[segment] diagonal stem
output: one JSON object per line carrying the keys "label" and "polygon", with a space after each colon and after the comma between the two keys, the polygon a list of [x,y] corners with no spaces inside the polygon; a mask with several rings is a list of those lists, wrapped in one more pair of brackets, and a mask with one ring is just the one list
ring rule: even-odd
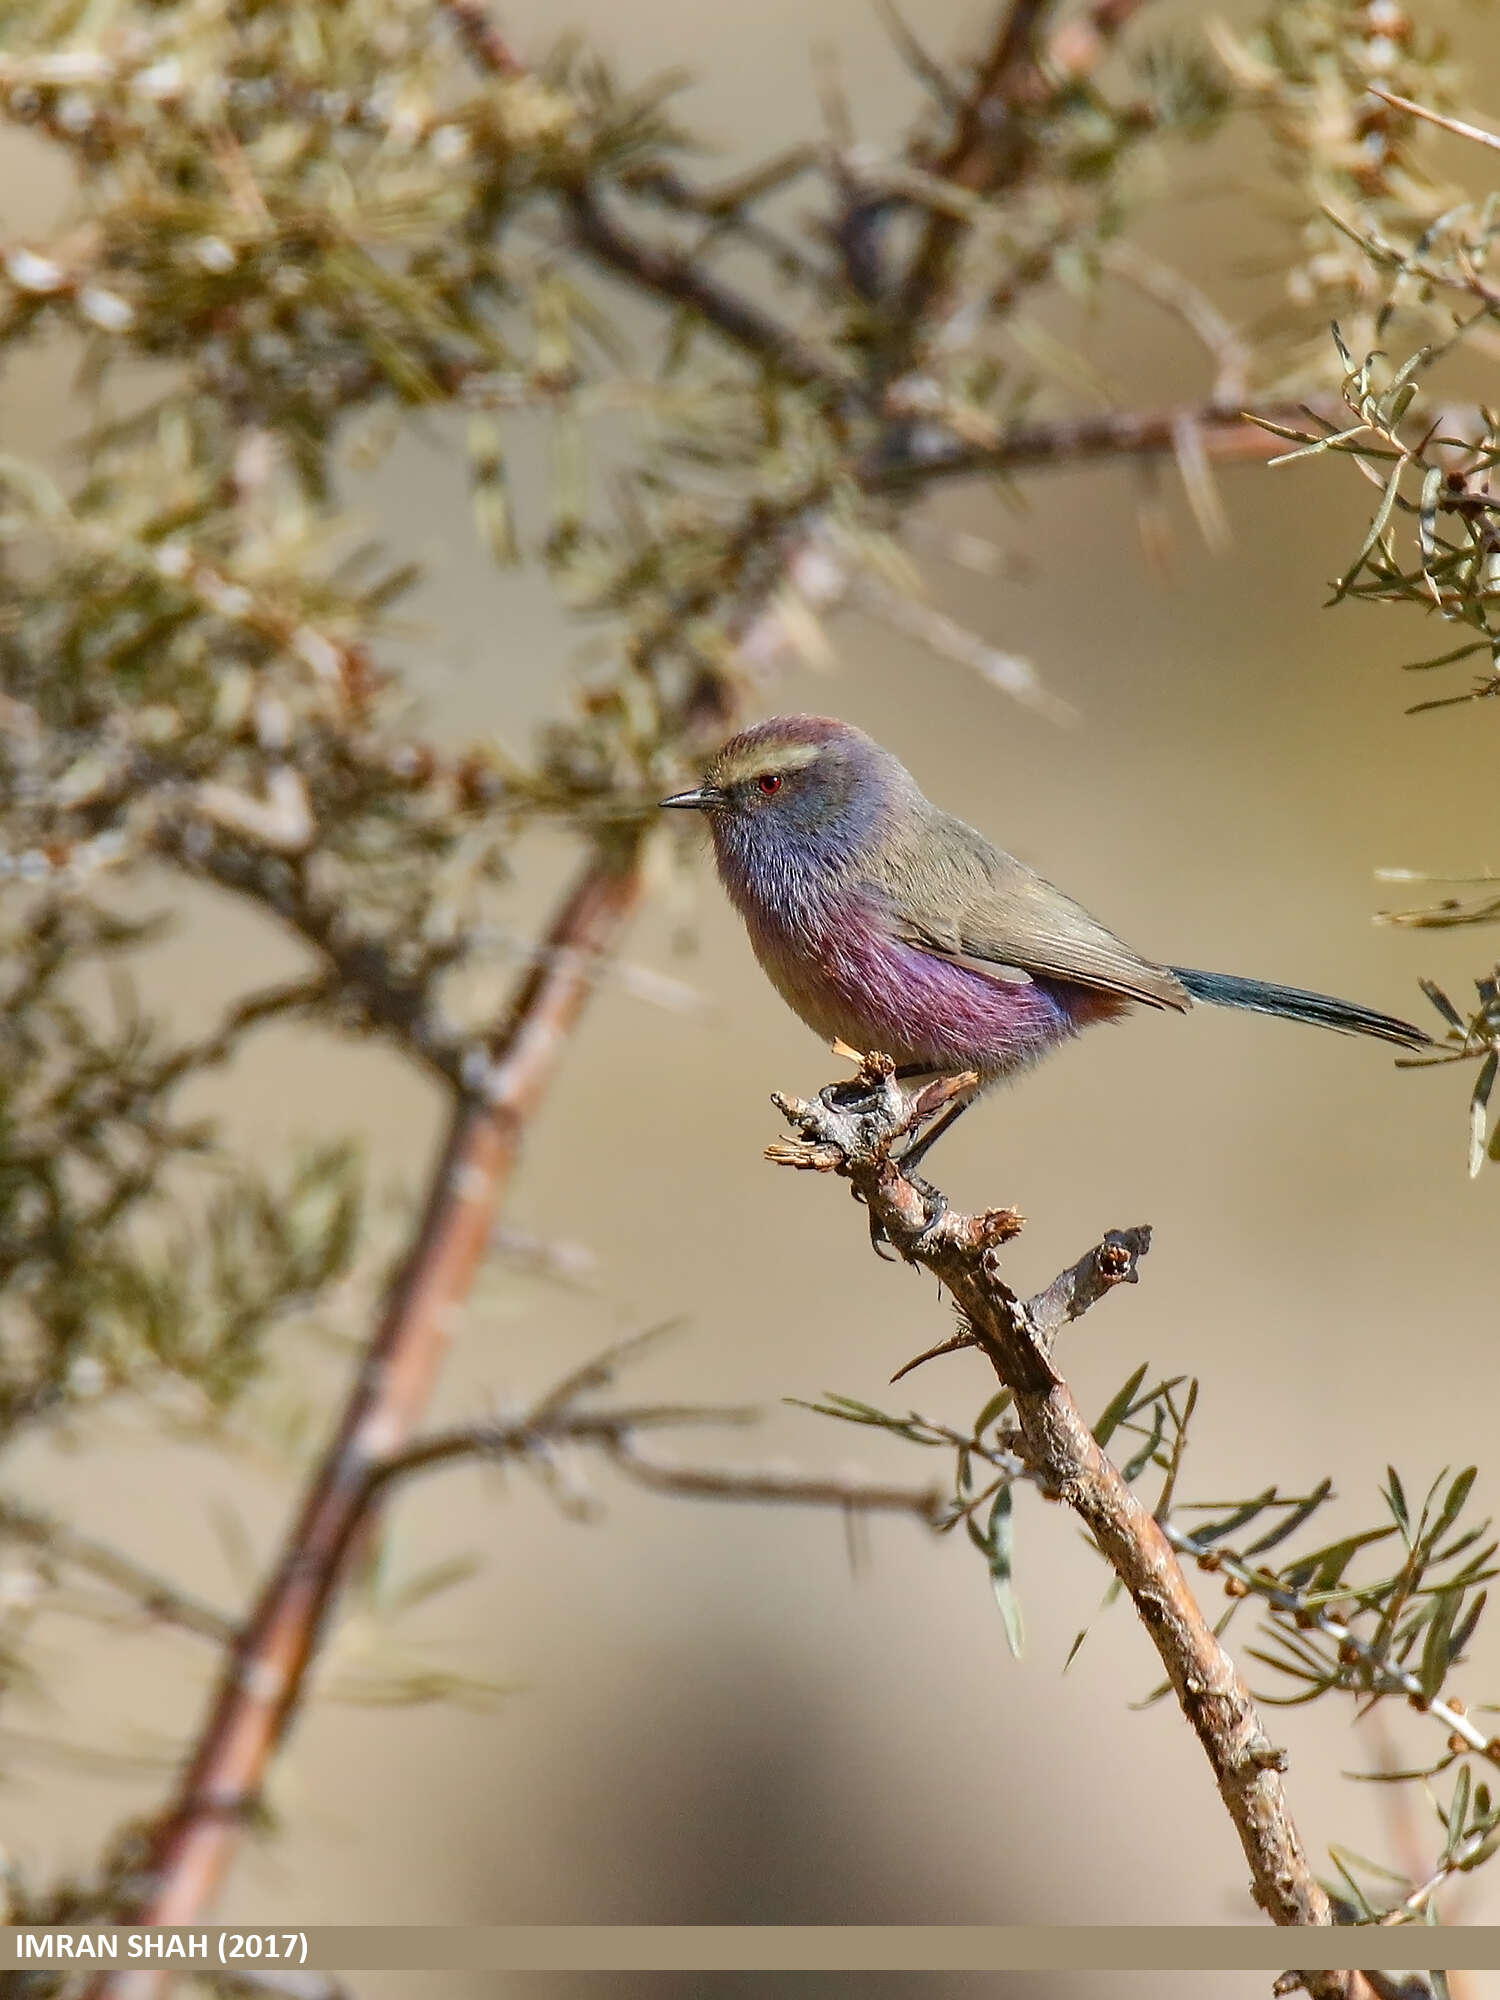
{"label": "diagonal stem", "polygon": [[[593,984],[595,968],[634,910],[642,890],[634,852],[623,857],[600,854],[587,865],[556,914],[545,955],[525,978],[495,1042],[483,1090],[458,1102],[430,1188],[423,1220],[365,1354],[339,1424],[313,1475],[278,1562],[232,1653],[173,1802],[147,1835],[134,1923],[171,1925],[194,1921],[222,1881],[268,1768],[297,1708],[326,1616],[341,1584],[353,1523],[365,1508],[372,1471],[401,1448],[423,1409],[447,1347],[454,1315],[471,1288],[491,1230],[493,1212],[515,1166],[522,1140]],[[159,1991],[161,1973],[104,1976],[91,1990],[97,2000]]]}
{"label": "diagonal stem", "polygon": [[[1029,149],[1025,113],[1045,87],[1038,62],[1038,44],[1050,0],[1011,0],[1000,12],[990,44],[956,118],[951,140],[934,168],[937,176],[975,194],[988,194],[1018,173]],[[906,363],[912,342],[936,296],[944,290],[967,226],[955,213],[933,212],[903,280],[894,315],[897,370]]]}
{"label": "diagonal stem", "polygon": [[[910,1094],[901,1088],[888,1057],[866,1056],[858,1079],[867,1093],[843,1106],[830,1092],[816,1102],[776,1097],[799,1140],[768,1149],[775,1164],[838,1174],[849,1180],[885,1241],[907,1260],[935,1275],[958,1307],[964,1329],[1010,1391],[1023,1456],[1043,1491],[1073,1509],[1130,1597],[1205,1753],[1247,1860],[1254,1899],[1278,1925],[1331,1925],[1332,1910],[1293,1822],[1281,1775],[1286,1758],[1268,1738],[1249,1692],[1201,1609],[1165,1532],[1100,1446],[1051,1357],[1058,1329],[1120,1283],[1133,1282],[1149,1231],[1118,1231],[1026,1305],[999,1275],[998,1252],[1021,1226],[1012,1209],[960,1215],[934,1190],[908,1180],[890,1148],[939,1106],[931,1090]],[[1298,1978],[1318,2000],[1347,2000],[1348,1974],[1309,1971]]]}

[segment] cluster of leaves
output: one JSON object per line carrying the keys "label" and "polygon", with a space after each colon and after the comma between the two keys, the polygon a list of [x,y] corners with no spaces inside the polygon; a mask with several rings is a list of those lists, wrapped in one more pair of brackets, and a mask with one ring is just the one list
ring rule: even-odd
{"label": "cluster of leaves", "polygon": [[[1500,202],[1491,194],[1470,199],[1453,195],[1425,227],[1405,209],[1386,219],[1369,212],[1339,222],[1349,254],[1361,261],[1370,306],[1368,346],[1353,346],[1338,322],[1333,328],[1348,422],[1321,415],[1311,427],[1275,429],[1292,443],[1285,462],[1332,453],[1349,459],[1380,494],[1363,540],[1334,587],[1333,599],[1411,606],[1468,636],[1408,665],[1408,671],[1436,675],[1469,660],[1480,665],[1468,688],[1419,700],[1408,712],[1422,714],[1492,700],[1500,691],[1500,511],[1491,478],[1500,458],[1500,425],[1486,402],[1459,407],[1438,399],[1430,378],[1451,356],[1469,357],[1482,368],[1496,357],[1500,294],[1488,274],[1500,236]],[[1426,990],[1444,1025],[1435,1062],[1475,1061],[1480,1067],[1469,1103],[1469,1167],[1477,1175],[1485,1157],[1500,1158],[1500,1130],[1489,1133],[1488,1107],[1500,1059],[1500,1016],[1495,975],[1488,969],[1476,978],[1476,1004],[1465,1013],[1436,985]],[[1410,927],[1443,928],[1494,922],[1500,911],[1487,874],[1440,876],[1405,868],[1382,871],[1387,880],[1445,887],[1449,892],[1428,905],[1384,913],[1382,921]],[[1404,343],[1427,335],[1396,365],[1373,343],[1396,337]],[[1500,140],[1459,123],[1466,136],[1500,147]]]}
{"label": "cluster of leaves", "polygon": [[1273,145],[1287,220],[1297,233],[1298,252],[1286,266],[1285,316],[1295,336],[1291,350],[1273,350],[1273,361],[1289,378],[1323,378],[1327,322],[1339,318],[1357,347],[1374,345],[1374,329],[1385,304],[1382,280],[1360,248],[1359,236],[1392,232],[1400,239],[1419,236],[1447,210],[1455,196],[1432,171],[1421,121],[1392,97],[1445,109],[1459,84],[1444,27],[1429,11],[1397,0],[1370,0],[1358,5],[1280,0],[1243,39],[1217,28],[1214,43],[1240,90],[1257,104]]}
{"label": "cluster of leaves", "polygon": [[[1397,1919],[1430,1921],[1432,1899],[1438,1889],[1489,1861],[1500,1846],[1500,1810],[1486,1781],[1475,1782],[1468,1765],[1462,1765],[1447,1800],[1432,1799],[1444,1835],[1429,1875],[1421,1882],[1410,1886],[1404,1876],[1340,1844],[1329,1849],[1340,1879],[1328,1885],[1343,1921],[1387,1925]],[[1381,1900],[1380,1883],[1395,1883],[1402,1893],[1394,1904]]]}
{"label": "cluster of leaves", "polygon": [[[1240,1597],[1253,1593],[1270,1607],[1272,1650],[1253,1653],[1282,1674],[1302,1684],[1304,1692],[1283,1699],[1303,1702],[1336,1688],[1376,1701],[1391,1695],[1430,1704],[1438,1700],[1482,1616],[1496,1548],[1486,1520],[1460,1523],[1477,1475],[1473,1467],[1439,1476],[1414,1515],[1393,1467],[1381,1496],[1387,1520],[1289,1559],[1275,1570],[1256,1560],[1290,1536],[1332,1494],[1329,1482],[1297,1502],[1256,1496],[1184,1538],[1187,1553],[1213,1552],[1206,1567],[1226,1570]],[[1287,1509],[1285,1516],[1250,1545],[1235,1549],[1232,1569],[1222,1547],[1270,1506]],[[1367,1557],[1394,1547],[1401,1557],[1393,1569],[1361,1573]],[[1430,1769],[1441,1770],[1453,1752]]]}
{"label": "cluster of leaves", "polygon": [[1002,1389],[981,1410],[969,1431],[963,1432],[912,1412],[897,1416],[857,1399],[831,1393],[824,1401],[801,1405],[819,1414],[887,1431],[917,1445],[953,1451],[956,1456],[953,1499],[935,1524],[942,1533],[963,1525],[970,1543],[983,1555],[1012,1655],[1020,1657],[1025,1630],[1013,1576],[1014,1484],[1028,1475],[1024,1459],[993,1433],[1012,1400],[1009,1390]]}
{"label": "cluster of leaves", "polygon": [[[1256,1699],[1271,1705],[1298,1705],[1340,1693],[1353,1697],[1362,1713],[1392,1698],[1429,1716],[1448,1733],[1441,1752],[1420,1767],[1368,1774],[1392,1782],[1414,1781],[1427,1786],[1442,1829],[1442,1845],[1427,1883],[1405,1881],[1396,1903],[1379,1903],[1351,1875],[1352,1860],[1343,1849],[1334,1854],[1353,1921],[1418,1920],[1443,1882],[1478,1866],[1500,1848],[1500,1811],[1481,1772],[1500,1762],[1500,1735],[1485,1732],[1449,1688],[1483,1614],[1499,1548],[1488,1519],[1469,1519],[1476,1468],[1440,1474],[1416,1508],[1393,1467],[1381,1492],[1382,1519],[1321,1545],[1268,1561],[1334,1499],[1331,1479],[1304,1494],[1286,1495],[1273,1486],[1237,1501],[1184,1502],[1177,1494],[1199,1383],[1179,1376],[1150,1383],[1143,1363],[1111,1398],[1092,1429],[1101,1449],[1118,1437],[1131,1442],[1118,1464],[1127,1484],[1157,1481],[1151,1512],[1180,1555],[1206,1574],[1222,1575],[1228,1603],[1214,1627],[1220,1637],[1250,1604],[1262,1618],[1256,1642],[1246,1651],[1275,1677]],[[1001,1389],[965,1432],[910,1411],[899,1414],[839,1395],[807,1407],[842,1421],[879,1428],[912,1444],[954,1453],[954,1491],[942,1526],[962,1523],[986,1562],[1013,1652],[1021,1648],[1021,1616],[1014,1589],[1014,1492],[1030,1475],[1019,1436],[1004,1420],[1012,1397]],[[1457,1766],[1454,1790],[1445,1802],[1431,1792],[1434,1780]],[[1085,1625],[1069,1649],[1069,1664],[1089,1634]],[[1105,1607],[1121,1595],[1117,1580],[1105,1594]]]}
{"label": "cluster of leaves", "polygon": [[[0,1019],[0,1436],[125,1383],[148,1386],[169,1374],[223,1405],[255,1371],[264,1334],[277,1318],[336,1283],[350,1264],[359,1208],[356,1164],[344,1150],[330,1150],[294,1168],[283,1185],[213,1160],[208,1125],[176,1110],[185,1083],[226,1060],[257,1014],[244,1009],[205,1043],[175,1043],[138,1011],[119,959],[153,930],[82,903],[34,896],[5,940],[5,987]],[[80,996],[77,983],[85,967],[110,976],[112,1021]],[[190,1223],[186,1176],[168,1171],[196,1159],[214,1186]],[[152,1246],[152,1220],[173,1240]]]}

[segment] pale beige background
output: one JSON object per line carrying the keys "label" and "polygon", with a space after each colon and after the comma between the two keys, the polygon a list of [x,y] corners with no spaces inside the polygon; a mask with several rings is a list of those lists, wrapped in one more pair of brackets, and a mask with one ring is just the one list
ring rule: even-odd
{"label": "pale beige background", "polygon": [[[1017,1548],[1029,1649],[1012,1663],[979,1566],[964,1546],[877,1522],[852,1569],[839,1520],[661,1501],[602,1482],[607,1518],[577,1526],[525,1481],[459,1473],[411,1493],[394,1524],[397,1562],[412,1569],[460,1548],[484,1559],[476,1581],[408,1622],[411,1642],[512,1688],[488,1713],[314,1706],[274,1779],[282,1835],[247,1854],[222,1905],[226,1919],[431,1922],[1249,1921],[1243,1864],[1195,1742],[1172,1709],[1131,1710],[1157,1678],[1146,1641],[1117,1607],[1064,1678],[1060,1662],[1103,1583],[1064,1516],[1022,1503]],[[1355,540],[1361,490],[1330,465],[1225,475],[1235,546],[1205,566],[1174,495],[1184,559],[1167,585],[1139,559],[1131,477],[1116,469],[1031,481],[1022,514],[974,492],[946,496],[939,514],[1026,554],[1036,574],[1020,585],[933,568],[942,601],[997,642],[1031,656],[1082,717],[1065,732],[855,615],[837,622],[838,672],[788,675],[776,704],[836,710],[897,746],[932,793],[1030,859],[1151,953],[1325,987],[1420,1015],[1419,974],[1462,989],[1492,941],[1375,930],[1373,866],[1493,861],[1494,709],[1405,720],[1399,662],[1431,637],[1402,614],[1318,607]],[[1388,1458],[1411,1484],[1475,1459],[1495,1486],[1494,1172],[1464,1180],[1463,1075],[1399,1076],[1379,1048],[1208,1011],[1100,1032],[968,1120],[938,1159],[957,1199],[1018,1202],[1033,1220],[1012,1261],[1018,1283],[1043,1280],[1109,1225],[1149,1219],[1158,1233],[1143,1284],[1068,1337],[1067,1358],[1085,1406],[1097,1407],[1138,1360],[1206,1378],[1185,1489],[1205,1498],[1332,1472],[1361,1524]],[[928,1282],[875,1263],[844,1193],[761,1163],[778,1123],[766,1093],[826,1081],[829,1058],[773,998],[704,870],[689,918],[696,954],[673,952],[685,912],[652,910],[629,950],[709,994],[712,1018],[688,1022],[611,992],[592,1011],[529,1151],[510,1220],[594,1250],[603,1294],[589,1301],[497,1271],[477,1298],[434,1414],[450,1419],[536,1387],[618,1331],[685,1313],[685,1335],[640,1370],[632,1392],[758,1400],[773,1411],[755,1451],[924,1474],[916,1458],[777,1403],[831,1389],[879,1400],[891,1369],[946,1326]],[[638,74],[681,61],[700,76],[686,109],[736,157],[804,131],[816,114],[809,43],[834,43],[865,134],[883,138],[907,112],[910,93],[863,0],[529,4],[504,10],[523,50],[574,23]],[[538,581],[497,576],[471,546],[461,458],[438,426],[354,494],[396,542],[431,559],[421,663],[440,728],[519,730],[552,705],[575,642]],[[232,1506],[258,1560],[274,1547],[292,1491],[286,1479],[113,1426],[107,1456],[32,1452],[10,1472],[227,1604],[236,1598],[214,1521]],[[267,1047],[236,1088],[237,1113],[258,1144],[355,1128],[371,1135],[378,1179],[414,1185],[437,1111],[428,1091],[381,1056],[292,1041]],[[204,1697],[206,1661],[188,1648],[48,1628],[50,1707],[10,1713],[20,1727],[163,1756]],[[1399,1837],[1380,1793],[1341,1780],[1377,1751],[1372,1729],[1332,1705],[1273,1717],[1306,1838],[1390,1857]],[[89,1776],[19,1759],[0,1810],[5,1845],[29,1868],[88,1867],[103,1827],[159,1797],[163,1774]],[[1267,233],[1221,148],[1156,236],[1251,301],[1239,267]],[[286,948],[262,926],[199,901],[170,968],[183,1009],[205,1009],[247,952],[279,964]],[[12,379],[3,407],[7,450],[42,449],[69,429],[66,375],[50,355]],[[1097,1979],[819,1980],[819,1994],[1087,1996]],[[1134,312],[1110,371],[1140,401],[1185,391],[1182,350]],[[361,1979],[369,1992],[592,1995],[597,1981]],[[904,1387],[921,1407],[962,1421],[985,1391],[979,1365],[960,1359]],[[621,1980],[611,1993],[748,1995],[753,1980]],[[7,227],[46,204],[32,161],[12,147]],[[1500,1693],[1500,1625],[1491,1624],[1463,1691]],[[948,46],[976,10],[929,0],[923,35]],[[1111,1995],[1201,1993],[1201,1982],[1142,1975],[1110,1982]],[[1500,1918],[1500,1884],[1462,1906],[1470,1920]],[[1262,1993],[1263,1979],[1214,1977],[1216,1993]],[[1431,1743],[1397,1717],[1404,1756]]]}

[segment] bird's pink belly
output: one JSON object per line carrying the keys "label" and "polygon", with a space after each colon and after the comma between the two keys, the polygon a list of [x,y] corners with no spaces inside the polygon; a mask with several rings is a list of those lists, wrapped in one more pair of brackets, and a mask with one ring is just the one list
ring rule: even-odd
{"label": "bird's pink belly", "polygon": [[1116,996],[1057,981],[1005,982],[977,974],[889,937],[855,917],[790,932],[750,923],[752,942],[766,972],[791,1007],[823,1038],[839,1038],[861,1051],[879,1049],[900,1063],[948,1071],[975,1068],[988,1080],[1019,1071],[1089,1023],[1124,1013],[1127,1003]]}

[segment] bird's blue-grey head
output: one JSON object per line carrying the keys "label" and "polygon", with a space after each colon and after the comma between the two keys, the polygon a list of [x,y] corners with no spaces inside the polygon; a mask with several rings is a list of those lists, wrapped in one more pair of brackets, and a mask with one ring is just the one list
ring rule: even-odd
{"label": "bird's blue-grey head", "polygon": [[896,814],[921,801],[915,784],[899,760],[856,728],[831,717],[799,715],[775,718],[739,733],[725,744],[710,763],[702,787],[662,801],[663,806],[701,810],[709,821],[721,874],[738,898],[799,898],[844,881]]}

